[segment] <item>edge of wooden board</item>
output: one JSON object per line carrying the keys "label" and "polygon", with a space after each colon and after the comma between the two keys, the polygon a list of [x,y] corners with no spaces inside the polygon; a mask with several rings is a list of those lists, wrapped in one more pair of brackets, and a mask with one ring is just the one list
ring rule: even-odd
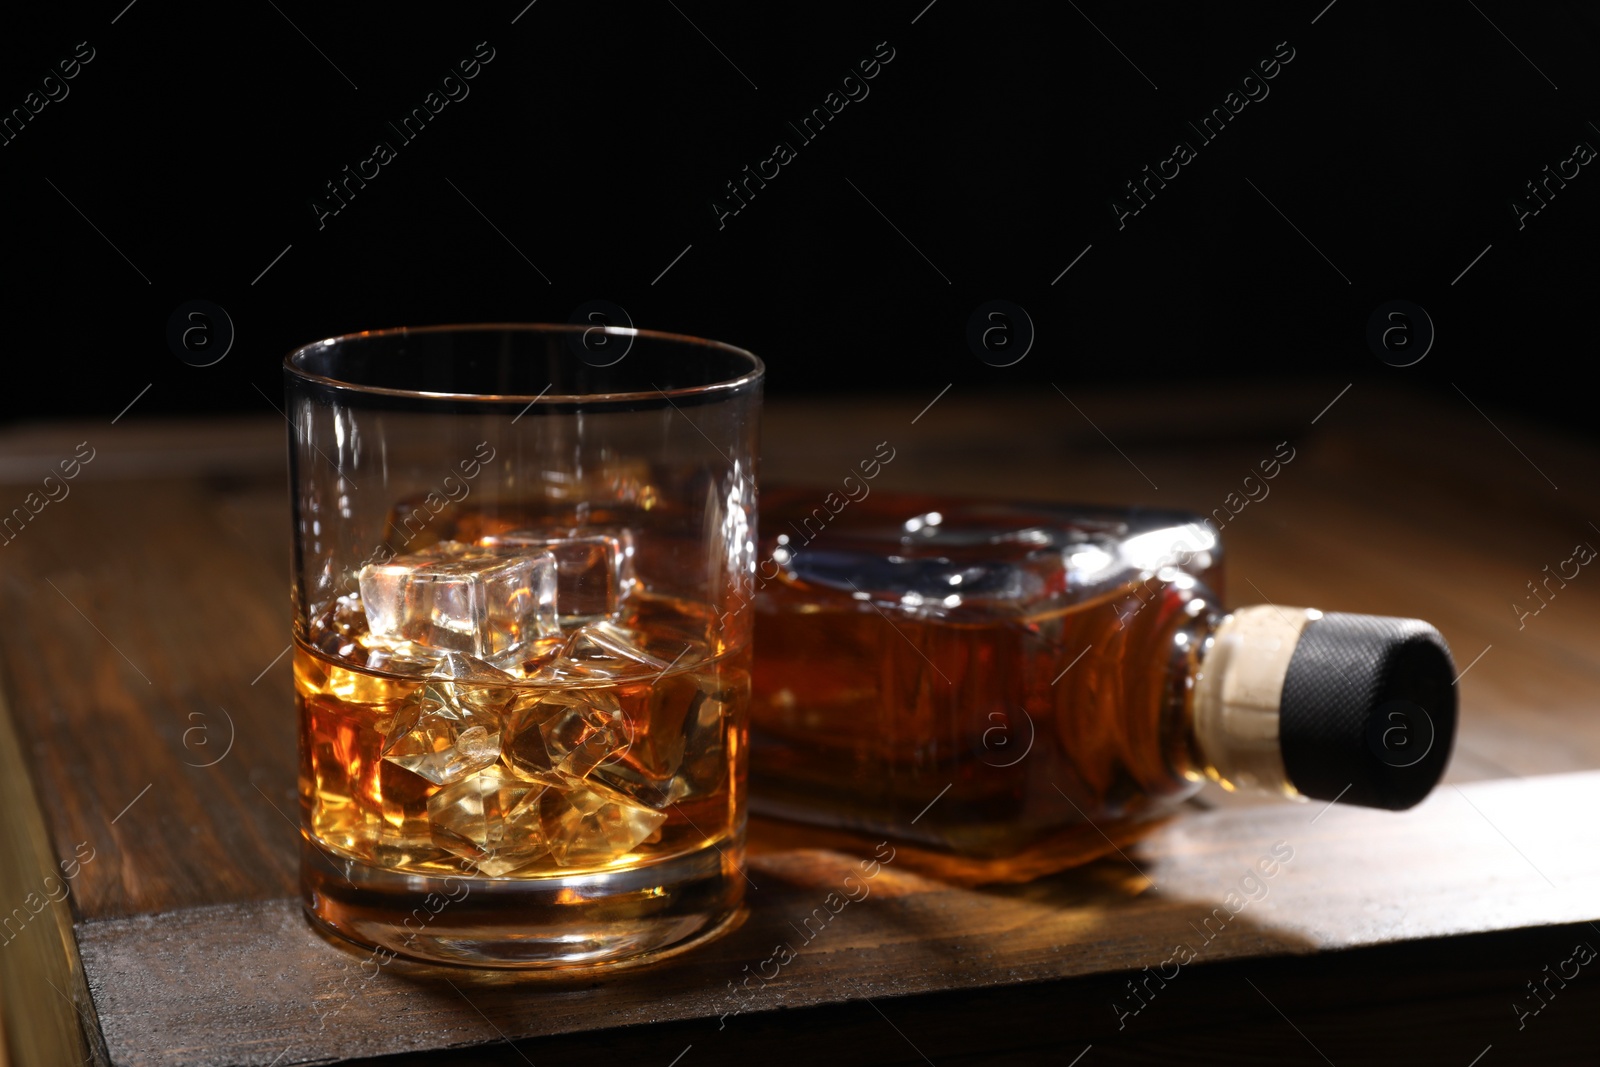
{"label": "edge of wooden board", "polygon": [[69,898],[71,866],[60,867],[50,845],[45,823],[4,695],[0,692],[0,825],[0,1011],[6,1015],[3,1032],[9,1058],[21,1066],[79,1065],[91,1060],[99,1067],[109,1061],[75,939]]}

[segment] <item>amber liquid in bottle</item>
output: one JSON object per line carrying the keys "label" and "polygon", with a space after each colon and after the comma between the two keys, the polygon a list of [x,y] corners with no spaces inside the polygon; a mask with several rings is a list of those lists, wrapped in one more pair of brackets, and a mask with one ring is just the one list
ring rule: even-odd
{"label": "amber liquid in bottle", "polygon": [[752,720],[753,811],[873,834],[887,834],[966,861],[948,873],[974,872],[985,878],[1025,877],[1092,858],[1137,833],[1140,825],[1197,789],[1208,773],[1191,740],[1191,681],[1221,609],[1221,550],[1206,528],[1181,513],[964,503],[879,491],[831,513],[817,490],[768,490],[763,493]]}

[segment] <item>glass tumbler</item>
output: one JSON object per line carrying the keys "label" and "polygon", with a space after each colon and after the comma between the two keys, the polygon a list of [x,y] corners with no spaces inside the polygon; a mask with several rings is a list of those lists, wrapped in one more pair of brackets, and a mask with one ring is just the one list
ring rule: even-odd
{"label": "glass tumbler", "polygon": [[560,968],[634,961],[683,948],[729,927],[741,905],[757,507],[755,469],[763,365],[753,354],[715,342],[630,328],[479,324],[366,332],[316,342],[286,357],[294,544],[292,571],[305,910],[324,929],[384,953],[465,966]]}

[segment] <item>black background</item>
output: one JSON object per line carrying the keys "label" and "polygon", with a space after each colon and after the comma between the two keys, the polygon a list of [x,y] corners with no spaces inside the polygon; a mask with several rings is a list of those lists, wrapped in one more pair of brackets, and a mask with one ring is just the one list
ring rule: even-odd
{"label": "black background", "polygon": [[[1594,73],[1600,9],[1591,4],[1309,2],[1229,5],[999,4],[952,0],[782,6],[664,0],[624,4],[545,0],[457,8],[255,0],[228,6],[117,0],[9,13],[0,50],[0,109],[10,111],[84,40],[96,56],[0,153],[8,318],[4,420],[116,414],[148,386],[129,416],[268,411],[284,352],[300,343],[356,329],[467,321],[563,321],[592,298],[624,306],[636,325],[713,337],[753,349],[769,362],[768,395],[898,389],[930,396],[950,381],[965,389],[1119,381],[1166,389],[1231,381],[1396,379],[1587,431],[1594,240],[1600,169],[1589,165],[1520,230],[1510,201],[1581,140],[1600,147]],[[1368,315],[1394,298],[1424,306],[1438,331],[1426,360],[1404,369],[1385,365],[1365,343]],[[1025,307],[1038,333],[1028,357],[1009,368],[986,365],[967,345],[968,316],[997,297]],[[194,298],[225,307],[237,332],[228,356],[209,368],[186,365],[167,345],[168,316]],[[1295,55],[1210,145],[1188,130],[1282,41]],[[410,145],[385,125],[418,105],[482,41],[495,57]],[[810,145],[788,130],[883,41],[895,55]],[[1183,138],[1198,156],[1120,230],[1110,200]],[[784,139],[798,157],[720,229],[711,202]],[[311,202],[384,139],[398,156],[320,228]]]}

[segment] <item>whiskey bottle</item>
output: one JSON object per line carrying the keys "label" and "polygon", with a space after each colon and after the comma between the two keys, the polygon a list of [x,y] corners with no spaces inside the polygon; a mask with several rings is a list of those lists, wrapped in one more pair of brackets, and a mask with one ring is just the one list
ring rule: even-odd
{"label": "whiskey bottle", "polygon": [[1206,520],[1183,512],[1000,503],[871,491],[854,500],[808,490],[765,487],[762,492],[751,735],[752,811],[898,839],[932,854],[963,858],[986,879],[1020,878],[1088,860],[1129,839],[1211,779],[1225,788],[1399,810],[1419,802],[1441,778],[1452,748],[1456,715],[1453,661],[1439,632],[1423,621],[1270,605],[1224,610],[1222,545]]}

